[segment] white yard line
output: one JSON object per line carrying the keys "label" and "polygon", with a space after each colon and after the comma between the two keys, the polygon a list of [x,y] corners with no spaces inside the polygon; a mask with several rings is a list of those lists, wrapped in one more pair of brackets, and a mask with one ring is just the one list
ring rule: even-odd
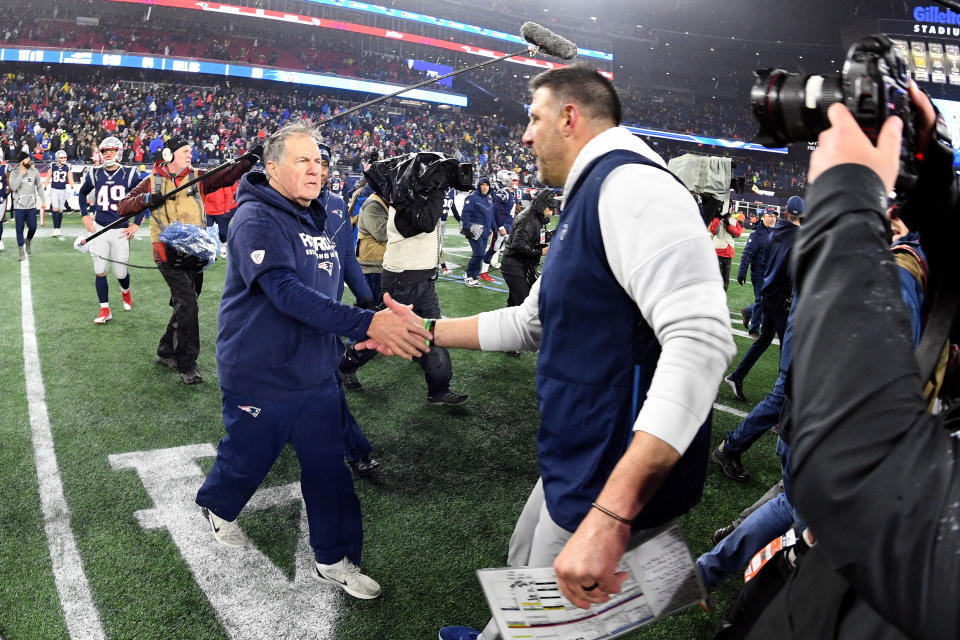
{"label": "white yard line", "polygon": [[713,407],[717,410],[727,413],[731,414],[740,418],[745,418],[747,415],[747,413],[728,406],[717,403],[714,403]]}
{"label": "white yard line", "polygon": [[64,494],[56,457],[45,399],[45,391],[38,353],[30,280],[29,259],[21,263],[21,290],[24,369],[30,422],[39,484],[39,492],[55,582],[59,595],[68,631],[73,640],[93,640],[106,638],[94,604],[71,528],[71,516]]}

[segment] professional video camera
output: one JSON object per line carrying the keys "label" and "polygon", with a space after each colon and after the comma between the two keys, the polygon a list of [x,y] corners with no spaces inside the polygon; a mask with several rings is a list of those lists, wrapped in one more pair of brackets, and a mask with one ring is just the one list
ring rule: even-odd
{"label": "professional video camera", "polygon": [[[815,141],[820,133],[831,126],[826,112],[832,103],[841,102],[849,109],[867,136],[875,143],[884,122],[891,116],[899,116],[904,123],[899,174],[896,185],[898,191],[910,190],[915,185],[918,177],[917,133],[922,121],[908,94],[910,73],[906,62],[887,36],[873,35],[861,39],[850,47],[840,75],[832,76],[792,74],[781,69],[763,69],[754,72],[757,78],[751,90],[752,110],[760,123],[759,140],[767,146],[776,146],[799,141]],[[950,145],[949,133],[943,118],[939,117],[931,143]]]}
{"label": "professional video camera", "polygon": [[433,231],[441,217],[444,195],[451,186],[463,192],[473,189],[473,165],[462,163],[441,153],[433,152],[417,152],[374,162],[364,174],[373,191],[391,205],[396,211],[394,222],[399,233],[405,237]]}

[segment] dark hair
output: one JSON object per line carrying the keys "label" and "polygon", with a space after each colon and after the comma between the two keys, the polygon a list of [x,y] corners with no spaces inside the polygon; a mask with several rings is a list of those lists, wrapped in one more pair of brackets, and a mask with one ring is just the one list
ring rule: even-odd
{"label": "dark hair", "polygon": [[595,69],[583,63],[547,71],[539,74],[530,80],[529,87],[531,93],[541,88],[548,88],[564,103],[573,103],[579,105],[591,118],[608,119],[619,125],[622,118],[622,109],[619,97],[612,83]]}
{"label": "dark hair", "polygon": [[539,191],[533,199],[529,208],[532,213],[542,218],[546,208],[555,208],[556,204],[554,194],[548,189],[544,188]]}

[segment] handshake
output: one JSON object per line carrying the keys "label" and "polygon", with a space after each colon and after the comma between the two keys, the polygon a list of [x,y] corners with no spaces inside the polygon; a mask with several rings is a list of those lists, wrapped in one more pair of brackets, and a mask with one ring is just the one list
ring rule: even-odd
{"label": "handshake", "polygon": [[374,349],[384,355],[391,356],[395,355],[409,360],[427,353],[434,334],[424,326],[431,321],[425,321],[412,311],[412,305],[404,305],[397,302],[387,293],[382,297],[385,308],[375,313],[367,332],[368,339],[354,344],[356,350]]}

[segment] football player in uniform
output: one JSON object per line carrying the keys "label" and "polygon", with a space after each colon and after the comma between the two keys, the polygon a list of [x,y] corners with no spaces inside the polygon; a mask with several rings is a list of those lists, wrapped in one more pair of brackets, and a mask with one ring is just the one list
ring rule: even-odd
{"label": "football player in uniform", "polygon": [[52,237],[58,237],[62,242],[63,238],[61,227],[63,216],[63,212],[66,207],[68,192],[67,187],[74,188],[74,183],[71,168],[67,161],[67,152],[61,149],[57,151],[55,155],[56,161],[50,168],[48,176],[48,183],[50,187],[50,198],[54,229],[52,233]]}
{"label": "football player in uniform", "polygon": [[496,230],[491,237],[490,244],[483,258],[480,279],[489,282],[495,281],[488,273],[492,262],[495,268],[499,268],[499,254],[507,235],[511,231],[516,206],[520,200],[519,187],[519,178],[515,172],[508,170],[499,170],[496,177],[500,187],[493,196],[493,204],[494,222]]}
{"label": "football player in uniform", "polygon": [[[138,180],[138,173],[134,167],[121,167],[118,161],[122,148],[122,143],[118,138],[111,136],[104,139],[99,146],[99,154],[102,164],[99,168],[93,168],[85,176],[78,193],[81,212],[81,220],[86,230],[92,233],[119,219],[117,211],[119,203]],[[129,311],[132,307],[132,299],[130,291],[130,278],[127,266],[130,250],[129,242],[138,229],[143,217],[142,213],[136,216],[133,222],[126,222],[108,231],[89,243],[96,276],[95,284],[101,310],[93,323],[103,324],[112,319],[108,298],[107,270],[109,261],[113,266],[113,272],[120,285],[123,308]],[[87,202],[91,195],[92,205]]]}
{"label": "football player in uniform", "polygon": [[338,197],[342,198],[343,192],[343,183],[339,170],[334,170],[328,184],[328,189],[330,193]]}

